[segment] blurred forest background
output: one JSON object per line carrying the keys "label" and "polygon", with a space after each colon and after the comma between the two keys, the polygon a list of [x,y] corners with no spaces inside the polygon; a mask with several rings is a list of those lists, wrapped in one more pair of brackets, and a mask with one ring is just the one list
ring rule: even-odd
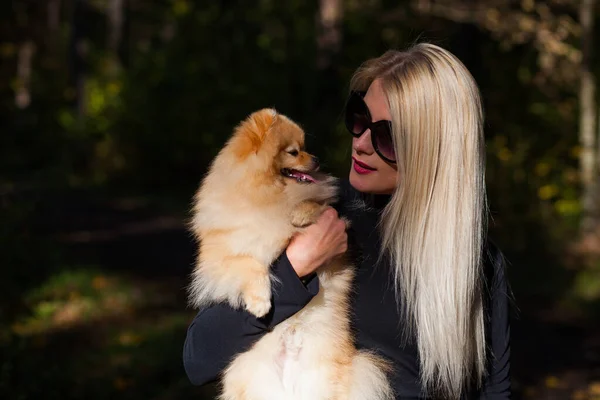
{"label": "blurred forest background", "polygon": [[507,255],[516,304],[513,325],[513,398],[544,399],[600,399],[600,219],[598,206],[600,147],[596,82],[600,77],[600,7],[595,0],[497,0],[477,1],[437,0],[247,0],[243,1],[139,0],[7,0],[0,2],[0,260],[3,275],[0,284],[0,399],[211,399],[210,388],[192,388],[183,371],[181,355],[186,328],[195,312],[186,308],[184,288],[194,259],[194,247],[185,227],[191,198],[208,164],[239,120],[258,108],[273,106],[301,123],[311,135],[308,146],[324,160],[327,169],[342,177],[348,173],[350,140],[339,120],[352,72],[365,60],[392,48],[405,48],[416,41],[429,41],[450,49],[468,66],[480,86],[485,101],[491,234]]}

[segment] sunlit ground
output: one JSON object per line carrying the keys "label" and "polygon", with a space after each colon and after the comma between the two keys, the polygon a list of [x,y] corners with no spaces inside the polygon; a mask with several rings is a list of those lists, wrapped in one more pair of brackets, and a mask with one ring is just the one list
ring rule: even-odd
{"label": "sunlit ground", "polygon": [[140,281],[122,276],[102,274],[98,270],[79,268],[56,275],[27,295],[28,311],[2,333],[2,347],[9,355],[2,360],[2,384],[10,387],[14,398],[52,398],[62,396],[66,398],[184,398],[194,393],[183,373],[181,362],[181,349],[186,327],[194,313],[177,303],[177,287],[173,285]]}
{"label": "sunlit ground", "polygon": [[[8,318],[0,318],[0,351],[0,399],[212,399],[210,388],[196,388],[189,383],[182,366],[182,348],[187,326],[195,314],[185,303],[185,286],[191,253],[181,216],[151,216],[139,206],[125,207],[121,201],[74,207],[70,205],[56,212],[61,223],[49,234],[54,244],[63,247],[65,264],[51,269],[56,271],[27,289]],[[183,242],[183,246],[173,246],[172,242]],[[172,239],[173,232],[177,232],[176,238]]]}

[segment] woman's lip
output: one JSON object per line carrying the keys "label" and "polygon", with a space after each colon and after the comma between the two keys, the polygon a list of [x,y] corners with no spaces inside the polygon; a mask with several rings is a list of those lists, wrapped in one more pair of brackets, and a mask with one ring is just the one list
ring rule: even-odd
{"label": "woman's lip", "polygon": [[376,169],[372,167],[365,163],[361,162],[355,158],[353,157],[352,157],[355,163],[359,165],[361,167],[365,169],[372,170],[370,171],[375,171]]}
{"label": "woman's lip", "polygon": [[360,175],[363,175],[371,173],[375,171],[376,170],[369,167],[365,167],[366,164],[360,162],[353,158],[353,167],[354,171]]}

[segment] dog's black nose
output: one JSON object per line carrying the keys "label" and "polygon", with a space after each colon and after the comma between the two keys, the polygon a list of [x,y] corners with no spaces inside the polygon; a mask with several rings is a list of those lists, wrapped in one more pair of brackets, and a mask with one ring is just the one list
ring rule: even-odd
{"label": "dog's black nose", "polygon": [[314,165],[314,167],[315,169],[319,167],[319,161],[318,157],[312,156],[312,161]]}

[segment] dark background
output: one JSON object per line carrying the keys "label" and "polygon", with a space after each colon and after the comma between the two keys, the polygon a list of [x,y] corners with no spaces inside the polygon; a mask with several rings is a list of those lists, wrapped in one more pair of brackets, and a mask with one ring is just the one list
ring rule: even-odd
{"label": "dark background", "polygon": [[[582,64],[581,2],[573,0],[519,1],[253,0],[240,1],[142,0],[0,1],[0,268],[0,399],[174,399],[211,398],[210,389],[192,387],[183,371],[181,353],[186,327],[195,313],[185,304],[185,289],[196,250],[185,228],[191,198],[208,164],[239,121],[256,109],[272,106],[302,124],[309,135],[308,147],[324,161],[326,169],[342,177],[348,173],[350,140],[339,119],[351,76],[360,63],[391,48],[402,49],[417,41],[429,41],[450,49],[467,65],[480,86],[485,101],[491,234],[507,255],[515,300],[512,367],[515,398],[546,399],[600,399],[600,269],[598,241],[585,240],[590,231],[600,232],[598,220],[582,230],[582,221],[590,215],[581,202],[587,187],[581,178],[580,76],[587,66],[592,69],[588,87],[600,73],[592,45]],[[587,10],[598,23],[599,10]],[[600,43],[600,33],[587,35]]]}

